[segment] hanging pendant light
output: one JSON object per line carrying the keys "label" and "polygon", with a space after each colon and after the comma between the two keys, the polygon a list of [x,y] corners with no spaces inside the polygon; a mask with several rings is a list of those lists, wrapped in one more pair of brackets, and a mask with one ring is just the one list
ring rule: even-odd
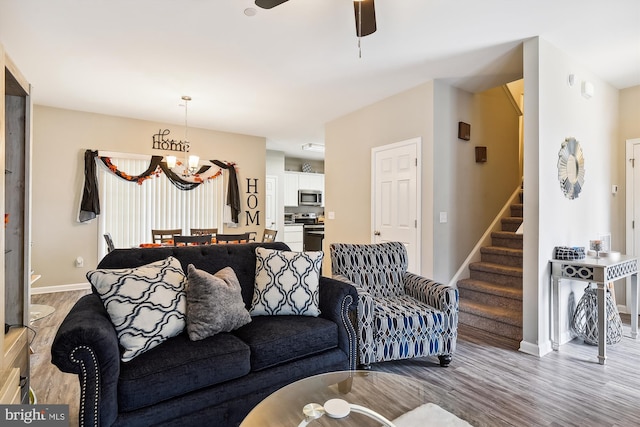
{"label": "hanging pendant light", "polygon": [[[183,168],[181,174],[185,177],[189,177],[195,175],[199,169],[199,157],[195,155],[189,155],[190,147],[188,136],[188,102],[193,99],[189,96],[185,96],[180,97],[184,101],[185,115],[185,134],[183,142],[182,140],[185,154],[184,160],[182,164]],[[176,156],[171,155],[166,157],[167,166],[171,169],[175,168],[178,163]]]}

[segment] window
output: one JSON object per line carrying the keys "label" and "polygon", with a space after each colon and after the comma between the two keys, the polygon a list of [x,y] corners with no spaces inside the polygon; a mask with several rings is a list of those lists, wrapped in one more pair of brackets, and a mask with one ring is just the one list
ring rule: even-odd
{"label": "window", "polygon": [[[162,174],[158,177],[145,180],[141,185],[123,180],[112,173],[98,160],[98,178],[101,212],[99,216],[99,240],[98,255],[100,260],[108,251],[102,234],[107,232],[111,234],[116,248],[138,247],[140,243],[151,242],[151,229],[166,229],[181,228],[184,235],[189,233],[191,228],[221,228],[222,216],[224,204],[224,186],[222,177],[208,181],[192,190],[184,191],[178,189]],[[149,164],[149,156],[122,155],[122,157],[111,157],[111,161],[122,171],[135,176],[145,171]]]}

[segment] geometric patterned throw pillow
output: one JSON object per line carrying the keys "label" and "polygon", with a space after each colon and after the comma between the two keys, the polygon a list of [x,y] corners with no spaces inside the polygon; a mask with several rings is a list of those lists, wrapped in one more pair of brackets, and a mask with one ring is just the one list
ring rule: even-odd
{"label": "geometric patterned throw pillow", "polygon": [[185,290],[186,278],[179,261],[172,256],[166,259],[135,268],[94,270],[87,273],[87,278],[99,294],[116,330],[120,345],[125,349],[121,357],[123,362],[129,361],[166,340],[181,333],[185,329],[186,299]]}
{"label": "geometric patterned throw pillow", "polygon": [[319,307],[319,280],[323,257],[323,252],[298,252],[274,250],[257,247],[256,252],[256,267],[255,284],[250,313],[255,316],[264,315],[295,315],[316,316],[320,314]]}

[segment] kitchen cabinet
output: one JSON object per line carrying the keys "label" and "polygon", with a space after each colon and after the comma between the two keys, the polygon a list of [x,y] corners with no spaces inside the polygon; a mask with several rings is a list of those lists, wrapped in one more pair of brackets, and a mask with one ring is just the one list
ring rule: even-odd
{"label": "kitchen cabinet", "polygon": [[298,183],[299,189],[307,190],[311,190],[324,191],[324,174],[301,173],[298,178],[299,179]]}
{"label": "kitchen cabinet", "polygon": [[[302,189],[305,190],[315,190],[324,192],[324,174],[293,172],[285,172],[284,177],[284,206],[298,206],[298,190]],[[322,206],[324,206],[324,196],[323,198],[323,202]]]}
{"label": "kitchen cabinet", "polygon": [[299,182],[297,173],[293,173],[285,172],[284,177],[284,196],[283,198],[284,202],[284,206],[298,206],[298,196]]}
{"label": "kitchen cabinet", "polygon": [[285,225],[284,230],[284,236],[283,240],[290,248],[293,251],[302,252],[304,247],[303,243],[304,241],[303,224],[293,224],[291,225]]}

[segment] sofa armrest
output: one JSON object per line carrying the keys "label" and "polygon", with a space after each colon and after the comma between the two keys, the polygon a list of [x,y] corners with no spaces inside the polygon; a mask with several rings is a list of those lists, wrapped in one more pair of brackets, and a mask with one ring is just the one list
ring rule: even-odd
{"label": "sofa armrest", "polygon": [[51,352],[52,363],[64,372],[77,374],[79,378],[81,399],[80,403],[79,426],[111,426],[118,415],[117,388],[120,371],[120,350],[116,331],[98,295],[90,294],[77,301],[61,324],[52,343]]}
{"label": "sofa armrest", "polygon": [[457,332],[458,315],[459,307],[459,296],[457,287],[444,284],[407,272],[404,277],[405,292],[412,297],[421,301],[445,313],[445,317],[444,322],[445,328],[453,334]]}
{"label": "sofa armrest", "polygon": [[369,365],[376,362],[376,344],[374,338],[374,320],[373,316],[374,310],[374,301],[371,293],[360,286],[349,280],[346,276],[340,275],[333,275],[334,279],[339,280],[352,285],[357,290],[357,304],[356,321],[358,345],[358,364],[363,365]]}
{"label": "sofa armrest", "polygon": [[327,277],[321,276],[319,284],[319,301],[320,317],[334,321],[338,326],[338,332],[339,346],[349,357],[350,369],[355,369],[356,363],[356,353],[357,349],[356,334],[351,318],[351,313],[356,311],[358,294],[355,288],[349,284]]}

